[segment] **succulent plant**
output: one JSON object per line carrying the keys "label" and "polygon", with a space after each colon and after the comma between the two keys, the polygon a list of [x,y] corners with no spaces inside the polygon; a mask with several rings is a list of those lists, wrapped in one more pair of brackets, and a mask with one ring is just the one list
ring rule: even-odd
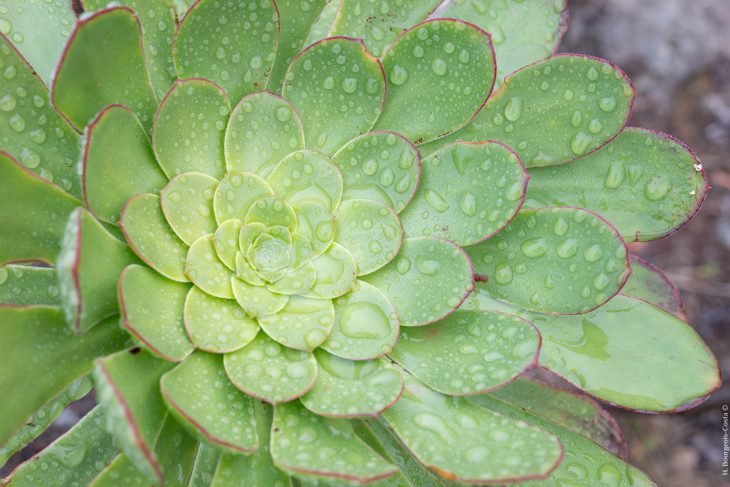
{"label": "succulent plant", "polygon": [[553,54],[566,26],[564,1],[472,0],[448,1],[124,0],[121,6],[86,0],[78,20],[67,0],[21,0],[0,4],[0,265],[0,384],[5,398],[0,426],[3,462],[41,433],[71,403],[95,389],[99,405],[53,444],[6,477],[3,486],[92,485],[251,486],[374,484],[388,486],[525,483],[529,485],[654,485],[644,473],[625,463],[626,449],[616,422],[586,394],[559,389],[524,375],[538,365],[604,402],[644,412],[677,412],[698,404],[720,385],[717,361],[684,318],[680,295],[659,269],[628,253],[626,242],[654,240],[675,232],[697,212],[709,189],[700,161],[686,146],[666,134],[626,127],[635,93],[623,71],[606,61],[585,56]]}

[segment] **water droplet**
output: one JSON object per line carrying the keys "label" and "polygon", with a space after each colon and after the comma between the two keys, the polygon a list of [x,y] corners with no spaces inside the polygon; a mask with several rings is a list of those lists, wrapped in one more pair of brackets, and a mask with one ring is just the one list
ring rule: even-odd
{"label": "water droplet", "polygon": [[557,254],[562,258],[567,259],[572,257],[576,255],[578,248],[578,241],[575,239],[568,239],[560,243],[557,249]]}
{"label": "water droplet", "polygon": [[460,207],[464,214],[470,217],[476,215],[476,201],[475,197],[471,192],[465,191],[461,197],[460,203]]}
{"label": "water droplet", "polygon": [[495,270],[495,274],[494,278],[497,283],[501,285],[507,285],[512,281],[513,277],[513,271],[512,267],[505,263],[501,263],[496,266]]}
{"label": "water droplet", "polygon": [[534,238],[523,241],[520,247],[521,250],[524,255],[530,258],[538,258],[546,254],[547,250],[547,246],[543,238]]}
{"label": "water droplet", "polygon": [[626,175],[626,171],[625,166],[623,162],[619,160],[614,160],[609,166],[604,183],[605,187],[611,189],[616,189],[622,184],[625,179]]}
{"label": "water droplet", "polygon": [[341,330],[343,334],[351,338],[360,339],[381,339],[387,337],[390,333],[390,321],[381,308],[371,303],[361,302],[349,303],[341,312],[338,322]]}
{"label": "water droplet", "polygon": [[519,97],[512,97],[505,106],[504,111],[504,115],[507,120],[512,121],[516,121],[520,118],[522,109],[522,99]]}
{"label": "water droplet", "polygon": [[390,76],[390,80],[393,84],[398,85],[403,85],[408,79],[408,71],[404,68],[396,64],[391,71]]}
{"label": "water droplet", "polygon": [[432,63],[432,69],[435,74],[441,76],[445,75],[447,71],[447,64],[443,59],[439,58],[435,58]]}
{"label": "water droplet", "polygon": [[583,155],[587,150],[592,140],[591,136],[581,131],[579,131],[572,139],[570,145],[571,151],[576,155]]}
{"label": "water droplet", "polygon": [[662,175],[656,175],[645,185],[644,193],[647,199],[651,201],[658,201],[665,198],[671,189],[671,183],[669,179]]}
{"label": "water droplet", "polygon": [[430,412],[418,412],[413,419],[415,425],[438,435],[441,439],[447,443],[453,443],[456,439],[455,435],[443,419]]}
{"label": "water droplet", "polygon": [[441,195],[433,189],[427,188],[424,195],[426,200],[433,208],[439,212],[444,212],[449,208],[449,204],[445,201]]}

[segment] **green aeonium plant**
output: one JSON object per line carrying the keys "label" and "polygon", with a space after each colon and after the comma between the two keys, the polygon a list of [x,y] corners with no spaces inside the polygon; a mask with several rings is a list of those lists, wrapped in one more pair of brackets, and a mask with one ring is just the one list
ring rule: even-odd
{"label": "green aeonium plant", "polygon": [[607,61],[578,55],[552,55],[564,30],[565,6],[562,1],[472,0],[439,1],[213,0],[125,0],[122,6],[84,0],[78,20],[66,0],[0,2],[0,265],[0,384],[5,398],[0,423],[3,462],[43,431],[71,403],[95,388],[99,405],[57,441],[3,480],[9,486],[68,485],[272,486],[365,483],[392,486],[516,483],[552,486],[653,486],[648,476],[625,463],[626,449],[615,421],[590,398],[522,376],[538,365],[602,401],[643,412],[675,412],[698,404],[720,385],[716,360],[683,318],[681,296],[658,269],[628,252],[626,242],[660,239],[684,225],[700,206],[709,188],[699,160],[683,144],[664,134],[626,126],[635,94],[625,74]]}

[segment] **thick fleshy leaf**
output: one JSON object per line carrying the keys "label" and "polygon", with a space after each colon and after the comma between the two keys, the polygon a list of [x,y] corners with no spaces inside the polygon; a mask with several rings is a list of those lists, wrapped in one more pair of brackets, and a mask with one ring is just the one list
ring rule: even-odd
{"label": "thick fleshy leaf", "polygon": [[186,13],[177,30],[173,46],[173,57],[178,76],[182,78],[198,77],[212,80],[224,89],[232,100],[239,100],[245,95],[263,88],[269,75],[276,51],[278,36],[278,14],[274,0],[247,0],[240,2],[225,0],[201,0],[194,3]]}
{"label": "thick fleshy leaf", "polygon": [[[140,14],[139,19],[141,27],[145,53],[149,68],[151,80],[158,98],[162,98],[175,80],[175,70],[172,60],[171,45],[176,26],[176,18],[173,6],[174,0],[122,0],[119,4],[130,7]],[[108,5],[107,0],[81,0],[86,11],[102,9]]]}
{"label": "thick fleshy leaf", "polygon": [[335,222],[334,215],[321,205],[311,201],[307,201],[294,205],[294,208],[297,220],[297,231],[308,240],[311,244],[312,251],[311,258],[314,258],[324,253],[330,246],[334,240],[335,236]]}
{"label": "thick fleshy leaf", "polygon": [[250,316],[256,318],[276,313],[285,307],[289,299],[289,296],[275,293],[263,286],[259,285],[253,285],[236,278],[231,278],[231,285],[234,297],[239,304],[246,312]]}
{"label": "thick fleshy leaf", "polygon": [[212,296],[225,299],[234,299],[234,294],[231,285],[232,272],[218,259],[214,246],[213,239],[213,235],[209,235],[200,238],[192,245],[188,253],[185,268],[185,275],[198,287]]}
{"label": "thick fleshy leaf", "polygon": [[325,7],[329,4],[330,0],[312,0],[304,2],[297,0],[276,0],[280,18],[279,41],[272,71],[267,84],[269,90],[280,92],[285,79],[286,72],[295,56],[301,51],[310,32]]}
{"label": "thick fleshy leaf", "polygon": [[380,271],[364,277],[364,280],[376,287],[393,303],[402,326],[415,326],[429,324],[445,317],[462,304],[474,289],[474,277],[473,270],[469,257],[464,250],[451,242],[438,238],[420,238],[406,239],[398,256]]}
{"label": "thick fleshy leaf", "polygon": [[190,288],[189,284],[180,283],[166,279],[154,271],[144,266],[132,265],[124,270],[119,280],[119,301],[122,309],[123,327],[136,337],[153,353],[167,360],[177,362],[181,361],[193,351],[193,346],[185,331],[183,314],[185,299]]}
{"label": "thick fleshy leaf", "polygon": [[536,365],[540,346],[540,335],[531,323],[515,316],[497,312],[475,311],[457,311],[445,319],[426,327],[404,329],[398,344],[391,355],[395,361],[434,390],[450,395],[470,395],[498,388],[517,377]]}
{"label": "thick fleshy leaf", "polygon": [[314,387],[300,399],[306,408],[318,415],[337,417],[375,416],[394,404],[399,398],[403,389],[403,383],[400,373],[394,366],[381,360],[369,361],[352,361],[333,356],[321,350],[315,353],[318,365],[318,375]]}
{"label": "thick fleshy leaf", "polygon": [[458,142],[447,146],[423,160],[422,176],[418,191],[413,200],[401,214],[404,229],[408,236],[436,236],[446,238],[460,245],[471,245],[487,239],[501,230],[514,216],[522,205],[527,187],[528,176],[518,156],[509,148],[497,142],[487,141],[478,143]]}
{"label": "thick fleshy leaf", "polygon": [[397,37],[399,33],[424,20],[441,2],[440,0],[408,0],[397,3],[381,2],[361,2],[357,0],[343,0],[334,24],[330,32],[331,35],[344,35],[359,38],[363,38],[369,51],[377,57],[382,57],[386,49]]}
{"label": "thick fleshy leaf", "polygon": [[391,352],[399,336],[399,321],[392,304],[378,289],[363,281],[356,281],[355,289],[335,300],[335,323],[331,334],[322,347],[334,355],[351,360],[363,360],[376,358]]}
{"label": "thick fleshy leaf", "polygon": [[[185,432],[182,425],[168,413],[154,443],[154,455],[158,460],[159,469],[164,482],[159,483],[164,487],[178,487],[190,475],[198,446],[198,442]],[[115,458],[113,462],[96,477],[89,487],[117,487],[121,478],[127,485],[149,485],[150,477],[146,475],[125,455],[121,454]]]}
{"label": "thick fleshy leaf", "polygon": [[43,261],[51,263],[56,261],[68,216],[80,203],[56,187],[43,180],[23,167],[6,153],[0,152],[0,196],[2,203],[0,207],[0,226],[4,229],[0,234],[0,263],[15,261]]}
{"label": "thick fleshy leaf", "polygon": [[0,426],[0,444],[4,444],[32,415],[82,376],[90,372],[95,358],[121,349],[124,345],[126,336],[116,325],[116,320],[110,319],[99,325],[81,337],[75,336],[65,323],[61,312],[56,308],[42,306],[32,307],[0,306],[0,386],[0,390],[12,391],[12,401],[5,401],[3,408],[3,420]]}
{"label": "thick fleshy leaf", "polygon": [[223,152],[224,134],[230,111],[230,104],[225,93],[220,87],[205,79],[177,80],[162,100],[155,116],[153,132],[153,147],[160,165],[170,178],[188,172],[200,172],[220,179],[225,174],[224,150]]}
{"label": "thick fleshy leaf", "polygon": [[252,341],[260,328],[255,320],[246,315],[244,311],[235,301],[215,298],[202,291],[196,287],[192,287],[186,297],[184,315],[186,332],[196,348],[214,353],[225,353],[239,349]]}
{"label": "thick fleshy leaf", "polygon": [[303,123],[306,146],[331,154],[357,135],[370,129],[379,115],[385,98],[385,84],[381,62],[368,53],[362,41],[342,37],[324,39],[307,48],[294,59],[287,73],[283,91],[283,96],[296,107]]}
{"label": "thick fleshy leaf", "polygon": [[635,255],[631,255],[632,273],[621,291],[622,294],[641,299],[666,310],[678,317],[684,319],[685,315],[684,302],[680,291],[660,269],[649,262]]}
{"label": "thick fleshy leaf", "polygon": [[130,199],[124,208],[122,212],[119,224],[128,243],[134,252],[148,265],[164,276],[175,281],[184,282],[188,280],[184,273],[184,264],[187,256],[188,248],[173,231],[167,222],[161,208],[160,197],[153,194],[141,194]]}
{"label": "thick fleshy leaf", "polygon": [[248,453],[257,449],[259,441],[253,416],[253,399],[235,388],[228,379],[224,370],[222,356],[196,352],[183,362],[164,375],[161,380],[161,392],[170,410],[188,430],[201,440],[238,453]]}
{"label": "thick fleshy leaf", "polygon": [[9,6],[5,6],[0,12],[0,32],[12,41],[44,83],[48,84],[52,77],[52,73],[57,63],[64,45],[69,36],[76,19],[70,2],[63,0],[51,0],[44,2],[39,2],[31,0],[16,0]]}
{"label": "thick fleshy leaf", "polygon": [[454,19],[436,19],[421,23],[403,33],[383,56],[383,67],[388,76],[387,91],[388,95],[376,128],[390,130],[401,133],[418,145],[439,138],[466,125],[482,107],[491,93],[496,74],[496,66],[492,44],[489,34],[472,24]]}
{"label": "thick fleshy leaf", "polygon": [[239,237],[243,223],[237,219],[229,219],[222,223],[215,232],[213,242],[218,257],[225,266],[232,270],[236,271],[236,256],[239,251]]}
{"label": "thick fleshy leaf", "polygon": [[218,181],[209,175],[198,173],[188,173],[179,175],[170,181],[161,191],[161,207],[168,223],[181,240],[190,246],[201,237],[215,232],[217,225],[214,217],[213,204],[214,195]]}
{"label": "thick fleshy leaf", "polygon": [[126,107],[119,105],[113,105],[104,109],[87,127],[83,157],[83,172],[82,177],[84,198],[88,206],[99,219],[111,223],[116,223],[125,204],[130,197],[142,193],[157,193],[167,183],[167,179],[158,165],[150,146],[147,135],[134,114]]}
{"label": "thick fleshy leaf", "polygon": [[341,296],[354,288],[356,280],[357,267],[352,255],[341,245],[334,243],[325,253],[312,260],[316,273],[316,280],[314,285],[307,295],[313,297],[331,299]]}
{"label": "thick fleshy leaf", "polygon": [[295,212],[290,205],[276,196],[272,196],[258,199],[255,204],[250,207],[244,219],[244,224],[255,223],[262,223],[269,227],[272,226],[279,226],[286,227],[290,230],[294,229],[297,221]]}
{"label": "thick fleshy leaf", "polygon": [[26,265],[14,265],[0,266],[0,305],[27,306],[37,305],[54,306],[61,306],[56,270],[51,268],[37,267]]}
{"label": "thick fleshy leaf", "polygon": [[496,397],[519,406],[560,426],[592,440],[607,450],[620,457],[625,459],[627,455],[627,447],[618,423],[606,410],[599,406],[597,402],[578,392],[569,391],[534,380],[523,378],[519,378],[513,382],[490,393]]}
{"label": "thick fleshy leaf", "polygon": [[150,480],[163,481],[163,472],[153,449],[168,412],[163,403],[159,388],[160,377],[175,365],[136,348],[98,360],[95,371],[97,401],[104,409],[106,421],[106,428],[112,435],[116,444],[135,467]]}
{"label": "thick fleshy leaf", "polygon": [[475,2],[468,0],[452,0],[446,3],[446,8],[438,11],[440,17],[464,19],[479,26],[491,34],[498,63],[498,82],[511,72],[550,55],[557,47],[567,27],[567,0],[550,0],[525,4],[518,2],[498,0],[480,0]]}
{"label": "thick fleshy leaf", "polygon": [[[3,62],[3,94],[0,98],[0,143],[3,149],[11,153],[31,172],[51,182],[73,195],[80,198],[81,194],[81,184],[75,164],[79,158],[78,135],[72,131],[66,122],[52,107],[47,89],[38,78],[36,73],[4,35],[0,35],[0,58]],[[41,47],[44,52],[51,52],[56,48],[36,43],[41,35],[53,35],[57,33],[34,32],[32,41],[29,45]],[[0,22],[9,11],[15,10],[13,15],[17,14],[17,8],[6,8],[6,13],[0,13]],[[43,8],[46,4],[33,5],[25,1],[30,9]]]}
{"label": "thick fleshy leaf", "polygon": [[215,190],[214,201],[214,208],[216,220],[220,224],[230,219],[234,219],[243,220],[243,219],[254,202],[261,198],[273,195],[273,192],[267,183],[260,177],[252,173],[242,173],[232,170],[222,179]]}
{"label": "thick fleshy leaf", "polygon": [[703,401],[721,385],[717,360],[691,326],[662,309],[635,298],[619,295],[600,308],[587,315],[579,316],[551,316],[530,314],[530,318],[544,337],[540,364],[562,376],[586,392],[604,401],[630,409],[664,412],[688,409]]}
{"label": "thick fleshy leaf", "polygon": [[421,174],[421,165],[420,154],[412,143],[399,134],[385,132],[372,132],[358,137],[349,142],[333,156],[342,174],[344,181],[344,199],[369,199],[383,204],[399,212],[404,209],[416,192]]}
{"label": "thick fleshy leaf", "polygon": [[[383,412],[382,416],[393,429],[407,447],[421,462],[444,478],[473,483],[497,483],[546,477],[561,460],[563,452],[558,438],[542,430],[529,426],[522,420],[515,420],[488,409],[480,407],[460,397],[445,396],[431,390],[412,378],[406,378],[406,390],[402,398],[391,408]],[[531,445],[527,451],[523,447],[525,443]]]}
{"label": "thick fleshy leaf", "polygon": [[301,121],[293,106],[283,98],[267,92],[259,92],[244,97],[234,109],[229,120],[225,135],[225,158],[228,171],[242,171],[256,174],[266,178],[279,161],[292,152],[304,148],[304,136]]}
{"label": "thick fleshy leaf", "polygon": [[656,487],[655,483],[644,473],[611,454],[589,439],[555,423],[551,417],[544,418],[525,410],[526,406],[520,401],[514,402],[496,399],[492,396],[487,394],[470,397],[469,401],[500,413],[511,419],[523,421],[556,435],[564,446],[564,458],[551,474],[549,479],[542,481],[534,481],[524,484],[536,487],[549,487],[572,484],[582,486],[615,485],[629,485],[637,487]]}
{"label": "thick fleshy leaf", "polygon": [[268,337],[261,331],[252,343],[239,350],[225,355],[224,360],[225,369],[230,379],[239,389],[252,396],[273,404],[290,401],[301,396],[310,390],[315,381],[317,373],[317,365],[314,356],[311,352],[306,352],[285,348]]}
{"label": "thick fleshy leaf", "polygon": [[151,129],[156,103],[155,95],[152,88],[143,53],[139,21],[131,9],[123,7],[112,7],[85,17],[78,22],[66,46],[53,80],[51,91],[53,101],[58,110],[79,128],[85,127],[105,106],[118,103],[130,107],[147,129]]}
{"label": "thick fleshy leaf", "polygon": [[276,313],[267,316],[263,316],[258,319],[260,325],[267,335],[279,343],[287,347],[299,350],[312,351],[325,341],[331,332],[335,318],[335,311],[331,300],[312,299],[301,296],[291,296],[285,307]]}
{"label": "thick fleshy leaf", "polygon": [[585,56],[562,54],[535,63],[511,74],[482,110],[466,128],[421,149],[429,154],[446,144],[459,139],[472,141],[496,139],[513,147],[527,168],[561,164],[593,151],[613,138],[623,129],[629,117],[635,93],[627,77],[615,66],[605,61]]}
{"label": "thick fleshy leaf", "polygon": [[128,246],[108,232],[86,209],[79,207],[70,215],[58,257],[57,268],[62,306],[67,321],[77,334],[84,333],[101,320],[119,312],[117,297],[117,282],[120,274],[125,267],[140,262]]}
{"label": "thick fleshy leaf", "polygon": [[48,402],[31,416],[26,421],[20,429],[0,447],[0,465],[4,465],[10,458],[46,431],[71,403],[80,399],[85,396],[92,390],[93,384],[91,378],[87,375],[74,382],[58,395]]}
{"label": "thick fleshy leaf", "polygon": [[297,402],[292,402],[275,407],[272,429],[271,448],[272,457],[276,466],[286,471],[365,483],[387,478],[395,474],[398,470],[374,451],[355,434],[348,420],[341,419],[325,418],[310,412]]}
{"label": "thick fleshy leaf", "polygon": [[328,1],[315,23],[311,26],[309,34],[305,43],[303,44],[306,46],[314,43],[326,37],[334,24],[337,15],[342,4],[342,0],[333,0]]}
{"label": "thick fleshy leaf", "polygon": [[290,478],[283,472],[273,465],[270,453],[270,444],[271,428],[273,412],[271,407],[258,401],[254,401],[253,407],[260,445],[257,451],[249,455],[222,454],[211,484],[207,483],[199,487],[240,487],[244,485],[267,487],[291,487],[292,483]]}
{"label": "thick fleshy leaf", "polygon": [[543,208],[520,211],[512,222],[496,237],[480,244],[467,248],[480,283],[493,297],[534,311],[555,314],[569,314],[584,313],[602,305],[618,292],[630,274],[630,267],[625,244],[614,228],[593,212],[577,208]]}
{"label": "thick fleshy leaf", "polygon": [[386,265],[398,254],[403,242],[403,229],[398,216],[393,209],[371,200],[358,200],[345,200],[337,210],[335,217],[337,223],[335,241],[349,251],[357,265],[358,275],[370,274]]}
{"label": "thick fleshy leaf", "polygon": [[333,160],[323,154],[309,150],[294,152],[282,160],[268,177],[267,181],[276,194],[291,204],[303,201],[314,201],[333,211],[339,205],[343,190],[343,178],[337,166]]}
{"label": "thick fleshy leaf", "polygon": [[210,487],[217,467],[222,454],[221,449],[200,441],[197,449],[195,459],[191,473],[187,483],[185,487]]}
{"label": "thick fleshy leaf", "polygon": [[686,224],[698,211],[709,190],[709,182],[696,155],[682,143],[668,135],[643,129],[629,128],[622,132],[611,142],[597,151],[569,164],[548,168],[530,170],[530,184],[525,205],[531,207],[554,206],[579,206],[596,212],[611,222],[627,241],[647,241],[670,235]]}
{"label": "thick fleshy leaf", "polygon": [[17,468],[3,483],[9,487],[35,487],[43,485],[86,485],[107,465],[111,462],[118,451],[110,435],[103,429],[104,411],[99,406],[86,415],[67,432],[38,454]]}

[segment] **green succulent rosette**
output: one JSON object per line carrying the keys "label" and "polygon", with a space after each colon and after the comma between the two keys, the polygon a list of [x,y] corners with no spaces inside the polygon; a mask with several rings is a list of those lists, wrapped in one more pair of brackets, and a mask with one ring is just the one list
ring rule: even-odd
{"label": "green succulent rosette", "polygon": [[716,359],[684,319],[680,294],[661,271],[629,253],[625,242],[662,238],[682,227],[699,208],[709,188],[699,160],[686,146],[664,134],[627,126],[634,91],[624,73],[608,62],[586,56],[553,54],[566,25],[563,1],[336,1],[128,0],[117,6],[86,0],[78,19],[66,0],[20,1],[0,9],[0,387],[11,397],[0,425],[3,462],[41,433],[67,406],[95,389],[99,405],[43,452],[8,475],[2,485],[298,486],[366,484],[404,486],[525,483],[529,485],[654,485],[645,474],[625,463],[626,449],[616,422],[593,400],[522,376],[539,365],[602,401],[643,412],[675,412],[698,404],[720,385]]}

